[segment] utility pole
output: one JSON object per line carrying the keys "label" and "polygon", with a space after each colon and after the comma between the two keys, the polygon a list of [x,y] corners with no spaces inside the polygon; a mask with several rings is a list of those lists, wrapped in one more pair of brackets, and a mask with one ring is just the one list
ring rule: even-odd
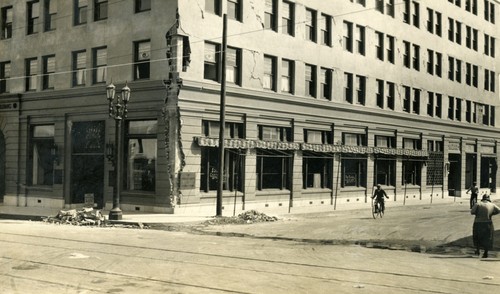
{"label": "utility pole", "polygon": [[220,104],[220,119],[219,142],[219,155],[218,178],[218,184],[216,210],[216,216],[222,216],[222,198],[224,179],[224,146],[225,124],[225,109],[226,87],[226,62],[227,40],[227,16],[225,13],[223,16],[223,23],[222,52],[222,57],[220,69],[221,77]]}

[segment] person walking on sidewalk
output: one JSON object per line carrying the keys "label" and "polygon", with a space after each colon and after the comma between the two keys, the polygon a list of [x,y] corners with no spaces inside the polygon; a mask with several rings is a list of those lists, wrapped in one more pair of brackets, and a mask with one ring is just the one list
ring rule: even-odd
{"label": "person walking on sidewalk", "polygon": [[467,195],[470,191],[471,192],[470,203],[470,208],[471,210],[473,206],[476,202],[477,204],[477,199],[479,192],[479,188],[477,187],[477,183],[478,182],[474,181],[472,186],[466,191]]}
{"label": "person walking on sidewalk", "polygon": [[[373,199],[376,198],[376,204],[379,204],[379,209],[383,212],[385,209],[385,202],[384,195],[388,200],[389,198],[384,190],[382,189],[380,184],[377,184],[377,188],[374,192],[374,194],[371,198]],[[376,207],[376,211],[377,213],[377,209]]]}
{"label": "person walking on sidewalk", "polygon": [[473,242],[476,249],[475,254],[478,255],[481,253],[479,252],[480,248],[484,248],[483,258],[488,258],[488,251],[492,249],[493,243],[494,232],[494,228],[492,220],[492,215],[500,214],[500,209],[496,204],[491,203],[489,195],[485,194],[482,198],[481,202],[476,203],[471,210],[471,214],[475,216],[473,227]]}

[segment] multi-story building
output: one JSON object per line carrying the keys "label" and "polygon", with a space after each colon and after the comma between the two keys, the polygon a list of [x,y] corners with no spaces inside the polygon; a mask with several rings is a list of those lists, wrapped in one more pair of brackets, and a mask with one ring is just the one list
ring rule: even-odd
{"label": "multi-story building", "polygon": [[[227,211],[305,206],[333,206],[336,210],[358,204],[365,205],[376,184],[381,184],[395,203],[430,203],[462,197],[473,181],[495,193],[498,181],[497,162],[500,134],[495,109],[499,105],[496,43],[499,1],[493,0],[276,0],[254,1],[232,0],[72,0],[0,1],[0,192],[4,205],[62,207],[77,207],[92,198],[98,207],[111,207],[115,160],[122,160],[124,168],[120,199],[121,209],[163,212],[211,211],[215,207],[218,175],[223,15],[227,15],[227,30],[223,204]],[[125,123],[123,159],[114,158],[115,121],[109,118],[106,85],[112,82],[120,88],[127,84],[132,90]]]}

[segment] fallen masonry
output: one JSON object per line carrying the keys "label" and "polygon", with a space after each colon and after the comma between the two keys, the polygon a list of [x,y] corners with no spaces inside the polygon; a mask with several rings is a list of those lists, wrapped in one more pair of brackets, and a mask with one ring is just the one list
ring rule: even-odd
{"label": "fallen masonry", "polygon": [[269,216],[263,213],[260,213],[254,210],[250,210],[236,216],[230,217],[216,217],[212,219],[205,222],[204,224],[209,225],[233,224],[248,224],[262,222],[273,222],[278,220],[278,218],[274,216]]}
{"label": "fallen masonry", "polygon": [[57,224],[65,224],[79,226],[111,227],[138,228],[144,229],[149,228],[141,223],[135,224],[126,224],[114,222],[107,220],[100,210],[95,210],[92,208],[83,208],[79,210],[74,209],[66,210],[60,210],[56,216],[49,216],[42,219],[43,222]]}

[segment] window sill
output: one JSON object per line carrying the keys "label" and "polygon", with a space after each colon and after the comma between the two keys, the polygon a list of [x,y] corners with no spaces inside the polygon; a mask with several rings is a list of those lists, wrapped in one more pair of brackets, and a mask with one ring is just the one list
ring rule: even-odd
{"label": "window sill", "polygon": [[366,191],[366,187],[344,187],[340,188],[340,191],[343,192],[351,192],[362,191]]}
{"label": "window sill", "polygon": [[332,191],[332,189],[330,188],[306,188],[302,190],[302,194],[306,194],[321,193],[331,193]]}
{"label": "window sill", "polygon": [[261,190],[257,190],[256,192],[256,196],[271,195],[278,195],[282,194],[284,195],[288,195],[290,194],[290,190],[286,189],[265,189]]}
{"label": "window sill", "polygon": [[154,197],[156,196],[156,192],[154,191],[147,191],[129,190],[125,190],[127,191],[122,191],[122,196],[141,196],[150,197]]}
{"label": "window sill", "polygon": [[32,186],[28,186],[26,189],[30,191],[42,191],[51,192],[53,190],[53,186],[49,185],[34,185]]}

